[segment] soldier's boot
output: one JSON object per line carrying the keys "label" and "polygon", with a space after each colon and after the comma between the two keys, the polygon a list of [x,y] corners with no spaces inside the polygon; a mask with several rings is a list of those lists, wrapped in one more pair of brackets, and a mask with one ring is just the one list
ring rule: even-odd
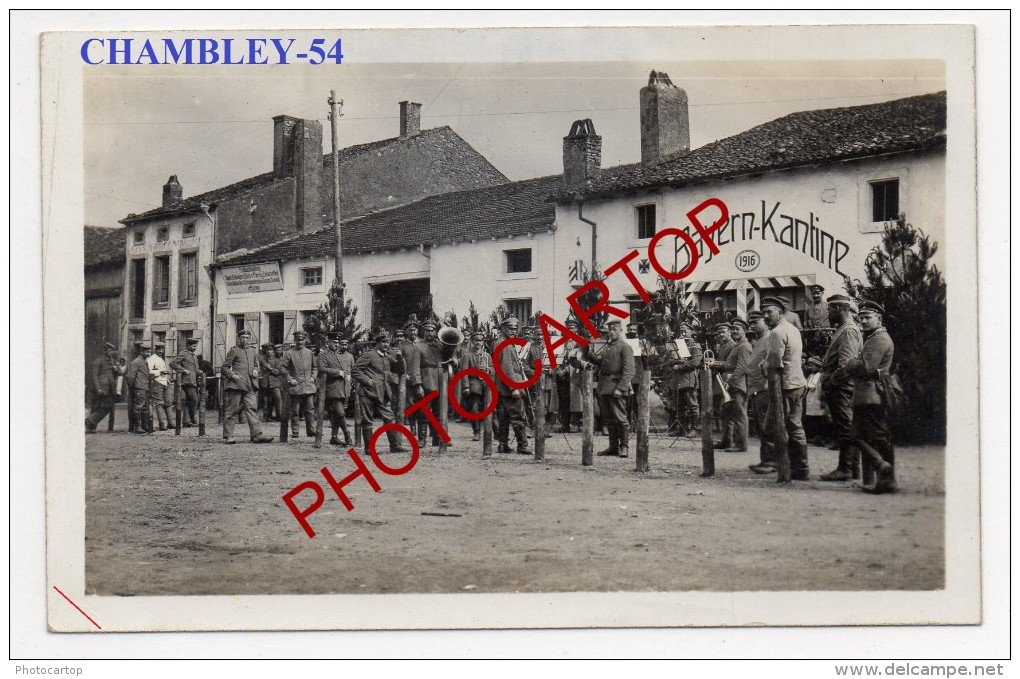
{"label": "soldier's boot", "polygon": [[498,421],[496,431],[496,437],[498,442],[497,453],[504,454],[510,454],[509,443],[509,436],[510,426],[509,422],[501,417]]}
{"label": "soldier's boot", "polygon": [[862,476],[862,464],[861,453],[859,449],[851,444],[847,444],[848,467],[850,471],[852,480],[861,480]]}
{"label": "soldier's boot", "polygon": [[520,454],[531,454],[531,451],[528,445],[527,438],[527,429],[526,425],[521,424],[513,426],[514,433],[517,440],[516,452]]}
{"label": "soldier's boot", "polygon": [[374,427],[370,424],[361,424],[362,440],[362,444],[365,450],[369,449],[368,448],[369,442],[374,432]]}
{"label": "soldier's boot", "polygon": [[614,422],[606,422],[606,428],[608,429],[609,447],[606,449],[597,453],[600,456],[615,456],[619,455],[619,450],[618,425]]}
{"label": "soldier's boot", "polygon": [[291,415],[290,428],[290,437],[293,439],[297,439],[299,435],[299,417],[296,412]]}
{"label": "soldier's boot", "polygon": [[428,431],[428,424],[424,419],[419,417],[415,426],[417,439],[420,449],[424,449],[427,445]]}
{"label": "soldier's boot", "polygon": [[403,446],[401,441],[402,437],[396,430],[387,430],[386,434],[389,444],[389,449],[391,453],[406,453],[412,452]]}
{"label": "soldier's boot", "polygon": [[154,409],[156,414],[159,430],[164,431],[167,429],[167,419],[165,409],[161,406],[156,406]]}
{"label": "soldier's boot", "polygon": [[153,433],[153,427],[152,416],[150,412],[146,412],[141,415],[142,420],[141,425],[141,433],[149,434]]}
{"label": "soldier's boot", "polygon": [[821,475],[820,479],[824,481],[846,481],[852,478],[849,459],[850,453],[847,445],[843,444],[840,447],[836,470]]}
{"label": "soldier's boot", "polygon": [[313,413],[310,409],[305,412],[306,435],[309,437],[316,437],[317,425]]}
{"label": "soldier's boot", "polygon": [[617,424],[617,434],[618,456],[625,458],[629,456],[629,426],[626,424]]}
{"label": "soldier's boot", "polygon": [[339,417],[339,426],[344,435],[344,441],[343,445],[347,447],[353,447],[353,438],[351,434],[349,426],[345,417]]}

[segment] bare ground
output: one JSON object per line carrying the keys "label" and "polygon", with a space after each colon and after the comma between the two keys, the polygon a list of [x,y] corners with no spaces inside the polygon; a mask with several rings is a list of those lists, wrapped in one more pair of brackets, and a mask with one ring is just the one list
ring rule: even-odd
{"label": "bare ground", "polygon": [[[142,436],[119,432],[86,436],[86,593],[99,595],[376,593],[617,591],[930,590],[944,586],[944,449],[936,446],[897,449],[898,495],[870,496],[849,483],[795,482],[785,487],[746,469],[758,453],[716,453],[716,477],[701,479],[700,441],[652,436],[649,473],[634,472],[633,444],[630,459],[596,457],[594,469],[580,466],[580,435],[549,438],[545,462],[517,454],[481,459],[481,443],[471,443],[468,425],[452,424],[455,445],[445,456],[426,449],[411,472],[393,477],[371,468],[383,490],[376,494],[362,478],[347,486],[355,508],[346,512],[319,471],[325,465],[338,480],[355,470],[344,450],[326,444],[317,450],[305,436],[292,443],[222,445],[218,426],[210,424],[208,437],[199,438],[196,429]],[[326,502],[309,520],[317,535],[310,540],[281,499],[283,495],[306,479],[321,484]],[[834,467],[836,452],[810,448],[811,478]],[[403,465],[407,458],[385,454],[382,460],[394,468]],[[308,491],[297,500],[303,507],[313,495]],[[596,450],[605,446],[605,437],[596,437]]]}

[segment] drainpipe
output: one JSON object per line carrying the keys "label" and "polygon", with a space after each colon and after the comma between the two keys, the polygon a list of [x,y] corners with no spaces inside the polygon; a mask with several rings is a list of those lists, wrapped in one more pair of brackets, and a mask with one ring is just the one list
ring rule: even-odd
{"label": "drainpipe", "polygon": [[597,231],[597,223],[584,217],[583,214],[583,200],[579,200],[577,204],[578,206],[578,219],[592,227],[591,251],[591,262],[592,272],[595,272],[597,261],[597,240],[598,236]]}
{"label": "drainpipe", "polygon": [[211,259],[208,270],[210,298],[209,303],[209,317],[210,322],[207,349],[210,354],[205,358],[214,369],[215,351],[216,309],[216,270],[218,256],[217,249],[218,242],[217,225],[216,221],[210,213],[216,209],[216,204],[210,206],[202,202],[200,209],[205,217],[210,221],[212,229],[212,238]]}

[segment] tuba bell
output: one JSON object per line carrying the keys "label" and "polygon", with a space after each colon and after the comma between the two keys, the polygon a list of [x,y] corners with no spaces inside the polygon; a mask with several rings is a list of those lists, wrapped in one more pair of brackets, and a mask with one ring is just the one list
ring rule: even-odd
{"label": "tuba bell", "polygon": [[464,335],[457,327],[448,326],[443,328],[439,331],[437,336],[442,345],[442,355],[445,362],[454,357],[456,350],[464,342]]}

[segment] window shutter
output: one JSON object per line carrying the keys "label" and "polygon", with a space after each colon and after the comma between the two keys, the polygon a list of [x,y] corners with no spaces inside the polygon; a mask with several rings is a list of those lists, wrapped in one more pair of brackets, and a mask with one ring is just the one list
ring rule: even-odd
{"label": "window shutter", "polygon": [[225,358],[226,350],[227,316],[224,314],[217,314],[216,319],[216,328],[212,361],[214,366],[218,370]]}

